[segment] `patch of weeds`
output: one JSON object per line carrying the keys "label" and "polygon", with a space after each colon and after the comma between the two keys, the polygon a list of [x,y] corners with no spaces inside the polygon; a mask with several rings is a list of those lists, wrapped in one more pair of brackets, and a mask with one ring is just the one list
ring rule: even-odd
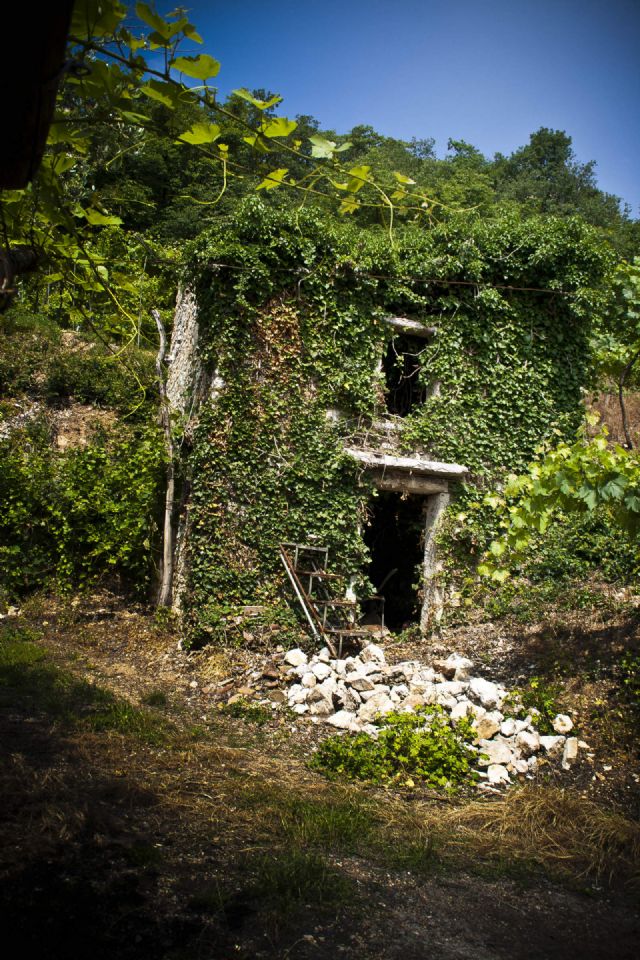
{"label": "patch of weeds", "polygon": [[136,867],[143,869],[155,868],[159,866],[163,858],[162,850],[157,846],[148,842],[139,842],[133,844],[126,852],[126,857],[130,864]]}
{"label": "patch of weeds", "polygon": [[28,628],[11,626],[3,629],[0,635],[0,669],[17,667],[21,666],[28,667],[42,662],[46,657],[46,651],[34,642],[40,636],[35,631]]}
{"label": "patch of weeds", "polygon": [[298,907],[312,904],[316,907],[338,906],[353,898],[354,890],[352,882],[344,875],[331,866],[324,857],[316,853],[309,853],[294,847],[288,850],[279,850],[273,853],[260,855],[249,865],[255,878],[247,892],[258,905],[285,918]]}
{"label": "patch of weeds", "polygon": [[546,879],[548,875],[543,866],[532,859],[520,859],[502,856],[498,856],[487,860],[470,858],[464,861],[465,869],[478,878],[490,881],[501,880],[510,880],[523,890],[530,889]]}
{"label": "patch of weeds", "polygon": [[621,661],[621,677],[623,694],[625,699],[640,721],[640,655],[627,652],[623,657]]}
{"label": "patch of weeds", "polygon": [[201,724],[192,724],[187,728],[186,733],[189,739],[196,742],[202,741],[208,739],[209,735],[209,731],[208,728]]}
{"label": "patch of weeds", "polygon": [[513,580],[497,588],[486,596],[483,604],[485,612],[490,620],[506,620],[525,625],[533,624],[543,619],[550,605],[557,601],[559,592],[558,584],[552,581],[535,584],[525,580]]}
{"label": "patch of weeds", "polygon": [[223,912],[229,898],[223,891],[218,883],[215,881],[206,885],[191,895],[187,902],[189,909],[195,912],[211,916],[218,916]]}
{"label": "patch of weeds", "polygon": [[221,709],[221,714],[237,719],[241,719],[247,722],[262,727],[271,719],[272,715],[271,711],[266,707],[256,704],[245,698],[241,698],[231,703],[225,704]]}
{"label": "patch of weeds", "polygon": [[134,707],[126,701],[119,700],[107,693],[107,702],[100,706],[86,718],[85,724],[95,731],[112,731],[138,739],[153,745],[159,745],[165,741],[166,733],[163,726],[156,717]]}
{"label": "patch of weeds", "polygon": [[419,624],[412,624],[400,632],[390,637],[390,640],[395,643],[401,644],[408,643],[420,643],[423,638]]}
{"label": "patch of weeds", "polygon": [[177,629],[179,622],[179,617],[170,607],[159,607],[155,610],[153,618],[154,625],[161,631],[173,632]]}
{"label": "patch of weeds", "polygon": [[326,773],[381,784],[395,784],[412,787],[419,781],[433,788],[453,791],[465,781],[478,776],[470,767],[475,755],[466,742],[474,739],[474,732],[470,722],[465,718],[454,723],[441,706],[427,706],[413,713],[391,713],[377,720],[378,734],[376,739],[364,733],[332,736],[322,743],[310,761],[311,766]]}
{"label": "patch of weeds", "polygon": [[165,692],[161,690],[153,690],[141,697],[141,702],[146,706],[158,708],[166,708],[169,703],[168,698]]}
{"label": "patch of weeds", "polygon": [[405,870],[415,875],[424,876],[431,874],[440,863],[438,855],[439,845],[436,835],[432,833],[425,837],[413,842],[396,842],[384,846],[381,851],[384,862],[399,870]]}
{"label": "patch of weeds", "polygon": [[46,648],[33,642],[37,634],[24,628],[3,630],[0,642],[0,706],[19,708],[30,714],[42,714],[71,727],[83,726],[98,731],[115,731],[155,745],[165,740],[165,726],[158,718],[134,707],[105,689],[81,679],[47,661],[49,654]]}
{"label": "patch of weeds", "polygon": [[544,735],[554,735],[553,721],[559,712],[557,700],[562,691],[561,684],[545,681],[541,677],[533,676],[526,687],[515,688],[505,697],[504,711],[506,715],[523,719],[533,711],[535,715],[535,723],[539,732]]}
{"label": "patch of weeds", "polygon": [[301,797],[295,797],[284,800],[281,818],[282,829],[286,837],[299,846],[305,848],[316,847],[343,852],[356,852],[372,833],[374,821],[370,811],[362,803],[352,802],[308,800]]}

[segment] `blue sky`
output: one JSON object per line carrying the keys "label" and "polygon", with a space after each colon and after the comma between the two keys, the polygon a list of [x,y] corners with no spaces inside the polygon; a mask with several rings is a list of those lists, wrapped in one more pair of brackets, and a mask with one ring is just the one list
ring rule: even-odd
{"label": "blue sky", "polygon": [[435,137],[438,155],[445,155],[448,138],[468,140],[487,155],[510,152],[528,141],[529,134],[542,126],[565,130],[573,139],[574,152],[581,162],[595,160],[599,186],[631,203],[634,217],[640,213],[640,0],[376,0],[306,0],[236,0],[192,0],[191,17],[205,40],[204,48],[223,63],[217,82],[222,94],[240,86],[268,89],[285,97],[278,111],[290,117],[306,112],[318,118],[322,126],[343,133],[358,124],[369,124],[381,133],[405,139]]}

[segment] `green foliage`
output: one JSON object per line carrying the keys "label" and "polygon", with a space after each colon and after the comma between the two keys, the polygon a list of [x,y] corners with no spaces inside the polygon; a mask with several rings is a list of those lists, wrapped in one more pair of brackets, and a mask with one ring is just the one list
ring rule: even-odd
{"label": "green foliage", "polygon": [[600,508],[590,512],[556,517],[543,536],[538,536],[533,539],[524,570],[525,575],[536,584],[546,579],[559,584],[566,583],[567,579],[585,580],[596,571],[603,581],[613,583],[631,583],[640,574],[640,557],[636,544],[631,538],[620,536],[619,526],[606,510]]}
{"label": "green foliage", "polygon": [[[539,579],[533,581],[525,577],[513,577],[502,583],[470,580],[465,596],[465,612],[480,611],[486,620],[501,620],[523,624],[536,624],[547,619],[556,612],[568,612],[580,610],[612,616],[630,612],[629,604],[583,581],[575,579],[568,575],[555,579],[550,575],[541,575]],[[449,620],[460,620],[459,609],[449,612]],[[601,575],[601,568],[594,564],[591,571],[597,570],[599,579]],[[628,582],[628,577],[624,575],[623,580]]]}
{"label": "green foliage", "polygon": [[[136,420],[147,419],[155,406],[155,373],[153,357],[149,352],[133,347],[123,350],[108,349],[104,344],[60,329],[48,310],[36,313],[21,305],[16,305],[2,315],[3,348],[0,358],[0,393],[6,398],[20,398],[25,395],[33,399],[57,405],[71,400],[111,409],[119,414]],[[9,404],[5,413],[10,417],[13,412]]]}
{"label": "green foliage", "polygon": [[151,401],[156,398],[144,388],[153,382],[151,357],[141,352],[130,351],[127,357],[116,358],[99,347],[87,351],[59,352],[50,362],[45,388],[48,398],[53,401],[73,399],[77,401],[115,410],[117,413],[138,419],[149,416]]}
{"label": "green foliage", "polygon": [[246,888],[246,893],[260,903],[261,910],[274,914],[279,923],[285,923],[291,919],[292,912],[301,908],[312,902],[321,909],[335,908],[352,900],[354,896],[354,886],[348,876],[332,867],[324,857],[314,852],[308,852],[295,847],[289,850],[281,850],[274,854],[255,856],[245,864],[254,873],[254,881]]}
{"label": "green foliage", "polygon": [[[613,260],[602,235],[630,250],[633,224],[595,186],[592,165],[577,164],[566,133],[541,129],[514,156],[490,161],[465,141],[449,141],[449,156],[437,161],[431,141],[405,143],[359,125],[346,136],[321,130],[315,118],[275,116],[280,96],[240,88],[223,102],[210,84],[221,66],[209,53],[183,55],[182,44],[202,41],[181,7],[163,17],[149,5],[81,0],[75,8],[69,59],[86,67],[66,74],[41,173],[29,189],[2,194],[3,225],[12,244],[35,244],[47,267],[23,285],[21,310],[68,329],[91,331],[111,346],[82,352],[61,349],[54,328],[44,339],[16,337],[0,361],[0,386],[52,400],[78,399],[145,420],[144,390],[152,380],[150,357],[121,345],[156,346],[147,305],[160,306],[168,320],[178,263],[197,262],[195,274],[210,326],[203,345],[211,371],[217,367],[228,385],[217,408],[201,418],[193,450],[194,497],[193,606],[193,637],[226,630],[222,609],[229,603],[273,599],[283,585],[276,550],[279,540],[314,535],[329,544],[336,563],[357,572],[367,560],[357,525],[365,520],[366,492],[341,448],[348,428],[327,423],[325,409],[339,407],[350,421],[380,413],[383,384],[375,369],[389,334],[379,320],[387,313],[405,313],[438,324],[441,333],[422,355],[427,385],[443,384],[404,424],[405,450],[421,447],[441,459],[466,463],[473,479],[460,498],[463,513],[504,470],[522,471],[541,441],[554,434],[564,440],[577,425],[580,391],[590,375],[587,343],[595,325],[600,351],[621,358],[622,325],[606,340],[601,282]],[[66,577],[39,530],[27,582],[37,582],[46,568]],[[462,558],[464,543],[473,540],[472,559],[484,548],[495,521],[475,516],[475,529],[454,535]],[[238,200],[256,188],[268,198],[272,213],[251,202],[238,213]],[[353,216],[366,231],[337,226],[327,211]],[[119,556],[112,564],[140,580],[140,567]],[[299,198],[317,213],[277,212]],[[620,303],[634,284],[632,269],[620,288]],[[564,219],[538,218],[536,213],[560,209]],[[194,248],[184,248],[183,239],[203,236]],[[412,226],[391,228],[401,218]],[[597,226],[591,231],[575,213]]]}
{"label": "green foliage", "polygon": [[502,510],[504,535],[490,544],[485,562],[478,568],[480,573],[501,581],[509,575],[508,564],[514,565],[524,558],[535,533],[544,534],[555,516],[569,513],[588,514],[600,509],[637,544],[640,531],[640,460],[636,452],[609,443],[605,429],[591,439],[583,430],[574,444],[560,443],[540,460],[530,465],[528,474],[508,477],[503,496],[491,495],[489,505]]}
{"label": "green foliage", "polygon": [[563,689],[559,683],[549,682],[538,676],[533,676],[525,687],[513,689],[505,699],[504,713],[524,719],[530,712],[535,711],[535,726],[542,735],[551,735],[555,732],[552,723],[559,712],[557,700]]}
{"label": "green foliage", "polygon": [[245,698],[241,698],[231,703],[225,704],[222,708],[221,713],[236,719],[241,719],[249,723],[262,727],[271,719],[271,711],[265,707],[259,704],[253,703]]}
{"label": "green foliage", "polygon": [[155,428],[145,427],[138,431],[123,427],[96,437],[89,445],[60,454],[53,450],[47,428],[41,420],[13,433],[0,442],[0,576],[8,593],[15,597],[53,580],[64,587],[91,582],[104,575],[123,575],[136,593],[143,596],[148,588],[152,572],[149,560],[156,528],[154,518],[158,502],[163,456],[161,441]]}
{"label": "green foliage", "polygon": [[21,708],[41,714],[70,728],[90,729],[97,731],[111,731],[145,742],[157,745],[165,741],[166,729],[159,719],[145,711],[135,708],[125,700],[114,696],[110,691],[81,679],[51,663],[49,651],[39,643],[37,635],[28,629],[3,627],[0,631],[0,709]]}
{"label": "green foliage", "polygon": [[[385,414],[384,383],[377,367],[392,337],[383,317],[407,315],[438,327],[438,336],[426,344],[421,358],[426,384],[441,383],[441,391],[403,419],[399,452],[422,448],[435,459],[462,462],[472,470],[472,481],[461,495],[461,508],[478,499],[478,487],[529,461],[540,441],[554,433],[568,437],[580,417],[581,386],[588,374],[588,329],[604,298],[597,288],[611,260],[596,235],[576,222],[519,221],[512,217],[475,225],[450,222],[428,232],[403,228],[392,249],[383,230],[364,232],[311,213],[276,211],[252,200],[245,203],[234,220],[202,237],[189,253],[199,304],[201,354],[210,372],[224,382],[213,404],[201,410],[191,457],[191,628],[194,639],[218,631],[225,605],[272,602],[284,589],[277,544],[314,538],[329,546],[334,568],[356,574],[366,565],[366,552],[357,526],[366,520],[368,485],[342,447],[373,419]],[[485,548],[494,521],[488,507],[476,530],[476,556]],[[550,292],[500,291],[496,285],[539,286]],[[452,532],[467,559],[468,532]],[[327,419],[328,408],[341,411],[337,419]]]}
{"label": "green foliage", "polygon": [[357,779],[375,783],[413,786],[416,780],[436,789],[454,790],[466,780],[474,777],[469,767],[474,755],[465,742],[472,739],[474,734],[470,723],[464,719],[454,723],[440,706],[429,706],[413,713],[390,713],[376,721],[378,732],[376,738],[363,733],[352,735],[338,735],[323,741],[310,762],[314,768],[352,780]]}
{"label": "green foliage", "polygon": [[632,710],[640,720],[640,655],[628,651],[623,657],[621,661],[621,668],[622,690],[624,698],[627,702]]}
{"label": "green foliage", "polygon": [[[630,386],[634,383],[634,358],[640,350],[640,258],[635,258],[633,262],[619,264],[614,275],[612,285],[612,305],[604,323],[598,326],[594,333],[593,348],[600,373],[606,377],[613,377],[618,383],[622,376]],[[637,371],[635,377],[637,383]]]}

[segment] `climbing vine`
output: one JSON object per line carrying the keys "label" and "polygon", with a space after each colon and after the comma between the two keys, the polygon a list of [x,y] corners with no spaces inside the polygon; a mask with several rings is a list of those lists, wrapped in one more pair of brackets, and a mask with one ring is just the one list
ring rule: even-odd
{"label": "climbing vine", "polygon": [[[201,358],[220,387],[200,412],[191,452],[190,617],[194,636],[210,633],[222,606],[272,601],[283,593],[277,546],[283,540],[305,541],[314,537],[328,546],[336,567],[358,574],[367,559],[362,536],[370,490],[356,463],[344,453],[344,444],[384,412],[385,381],[379,365],[392,335],[384,317],[406,316],[438,329],[420,356],[426,385],[439,384],[424,403],[403,419],[402,449],[465,464],[471,472],[459,495],[463,504],[506,472],[526,465],[539,443],[552,436],[569,437],[581,420],[581,390],[590,376],[588,342],[591,325],[605,305],[610,256],[593,231],[577,220],[520,220],[510,215],[475,224],[463,219],[426,231],[408,226],[399,231],[393,248],[383,231],[360,232],[312,213],[274,211],[254,199],[246,202],[235,220],[201,238],[191,250],[191,278],[199,303]],[[482,535],[487,543],[493,533],[489,517]]]}

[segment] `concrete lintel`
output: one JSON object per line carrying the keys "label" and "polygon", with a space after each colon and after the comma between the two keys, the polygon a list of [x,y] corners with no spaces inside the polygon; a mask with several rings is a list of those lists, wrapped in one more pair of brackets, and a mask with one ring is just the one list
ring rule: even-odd
{"label": "concrete lintel", "polygon": [[382,471],[372,470],[371,475],[374,484],[379,490],[420,495],[428,495],[446,493],[448,489],[447,481],[437,482],[427,477],[409,475],[405,472]]}
{"label": "concrete lintel", "polygon": [[437,335],[438,331],[438,327],[426,326],[418,321],[402,317],[387,317],[384,322],[398,332],[425,339],[431,339]]}
{"label": "concrete lintel", "polygon": [[467,468],[461,465],[428,460],[417,457],[402,457],[354,448],[345,448],[345,452],[361,463],[365,467],[379,471],[393,471],[415,476],[431,477],[438,480],[460,479],[468,473]]}

